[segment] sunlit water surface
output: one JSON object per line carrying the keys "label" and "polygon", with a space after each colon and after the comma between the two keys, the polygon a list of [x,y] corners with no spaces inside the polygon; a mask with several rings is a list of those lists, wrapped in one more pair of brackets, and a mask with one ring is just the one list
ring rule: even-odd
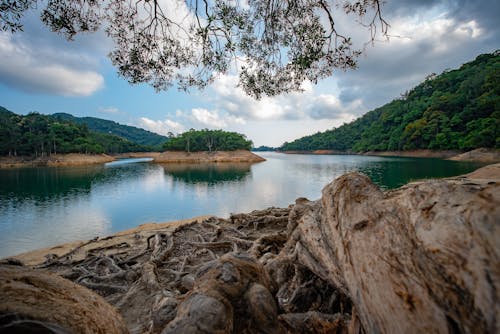
{"label": "sunlit water surface", "polygon": [[147,222],[162,222],[188,218],[201,215],[214,215],[225,217],[234,212],[246,212],[271,206],[286,207],[299,197],[318,199],[324,186],[338,176],[349,171],[359,171],[369,176],[377,184],[385,189],[394,188],[416,179],[457,175],[469,172],[477,168],[479,164],[430,159],[395,158],[340,155],[289,155],[265,152],[260,154],[268,160],[255,164],[154,164],[145,159],[129,159],[98,166],[55,168],[28,168],[0,170],[0,257],[67,242],[103,236]]}

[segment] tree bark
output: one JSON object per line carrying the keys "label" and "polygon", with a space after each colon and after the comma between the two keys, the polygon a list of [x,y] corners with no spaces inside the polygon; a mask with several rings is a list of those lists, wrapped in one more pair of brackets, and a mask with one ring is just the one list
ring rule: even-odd
{"label": "tree bark", "polygon": [[337,287],[351,298],[365,331],[369,333],[437,333],[453,332],[474,333],[498,333],[500,277],[500,185],[499,181],[462,179],[429,181],[410,184],[397,190],[384,193],[365,176],[349,172],[324,188],[322,199],[315,202],[299,201],[290,214],[287,243],[281,252],[280,257],[299,262],[323,279]]}

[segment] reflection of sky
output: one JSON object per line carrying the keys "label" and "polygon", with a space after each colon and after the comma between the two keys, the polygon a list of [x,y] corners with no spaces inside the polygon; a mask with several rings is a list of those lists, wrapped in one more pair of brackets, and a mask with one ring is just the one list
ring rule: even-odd
{"label": "reflection of sky", "polygon": [[89,209],[87,199],[77,198],[71,199],[62,199],[54,203],[40,205],[33,201],[28,201],[17,207],[7,206],[0,209],[2,220],[0,224],[0,257],[72,241],[89,239],[99,236],[109,234],[111,229],[111,222],[106,216],[105,212],[101,211],[94,207]]}
{"label": "reflection of sky", "polygon": [[[360,171],[368,175],[378,184],[387,188],[396,187],[412,179],[433,176],[448,176],[462,174],[475,169],[478,165],[438,160],[353,156],[334,156],[288,155],[273,153],[258,153],[267,158],[265,162],[239,168],[217,167],[211,166],[207,170],[207,180],[203,181],[204,166],[191,167],[185,174],[180,166],[168,167],[151,163],[138,163],[128,164],[124,161],[104,168],[100,167],[67,169],[37,169],[33,171],[0,173],[0,180],[22,180],[9,182],[9,187],[0,188],[0,257],[32,249],[54,245],[73,240],[90,239],[134,227],[145,222],[161,222],[188,218],[201,215],[214,215],[226,217],[231,213],[244,212],[273,206],[286,207],[300,197],[306,197],[312,200],[320,198],[322,188],[336,177],[353,170]],[[43,182],[38,186],[25,183],[31,180],[38,181],[49,178],[51,183]],[[40,189],[45,185],[51,185],[46,189]]]}

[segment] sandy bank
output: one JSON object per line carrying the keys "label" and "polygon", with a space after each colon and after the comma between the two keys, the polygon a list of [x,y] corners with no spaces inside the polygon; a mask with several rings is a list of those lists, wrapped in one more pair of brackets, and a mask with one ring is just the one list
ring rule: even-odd
{"label": "sandy bank", "polygon": [[498,149],[479,148],[474,150],[457,155],[450,158],[448,160],[459,161],[475,161],[480,162],[491,163],[500,162],[500,150]]}
{"label": "sandy bank", "polygon": [[205,152],[194,152],[172,151],[167,151],[162,153],[154,159],[154,162],[163,163],[197,163],[220,162],[260,162],[265,161],[265,159],[249,151],[243,150],[237,150],[235,151],[227,151]]}
{"label": "sandy bank", "polygon": [[55,166],[75,166],[97,164],[101,164],[115,160],[115,158],[105,154],[93,155],[95,154],[82,154],[72,153],[70,154],[53,154],[49,156],[39,157],[35,158],[31,157],[0,157],[0,168],[34,167]]}

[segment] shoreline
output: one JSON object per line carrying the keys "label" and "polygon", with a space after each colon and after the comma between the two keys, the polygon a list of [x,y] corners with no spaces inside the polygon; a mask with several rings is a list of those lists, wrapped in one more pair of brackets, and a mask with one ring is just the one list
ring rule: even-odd
{"label": "shoreline", "polygon": [[498,149],[479,148],[465,152],[457,150],[427,150],[393,151],[379,151],[357,152],[346,151],[328,150],[298,151],[276,151],[285,154],[300,154],[323,155],[356,155],[371,156],[394,157],[428,158],[445,159],[455,161],[463,161],[478,162],[493,163],[500,162],[500,150]]}
{"label": "shoreline", "polygon": [[[238,162],[255,163],[267,160],[251,151],[237,150],[235,151],[197,152],[169,151],[161,152],[129,152],[110,155],[104,154],[81,154],[77,153],[57,154],[37,158],[24,156],[6,156],[0,157],[0,169],[17,168],[50,167],[69,167],[102,164],[126,158],[153,158],[151,162],[163,164],[188,163],[192,164],[207,163],[223,163]],[[391,157],[432,158],[456,161],[464,161],[490,163],[500,162],[500,149],[493,149],[480,148],[465,152],[453,150],[447,151],[420,150],[404,151],[372,151],[360,153],[347,151],[325,150],[303,151],[276,151],[277,153],[290,154],[333,155],[357,155]]]}
{"label": "shoreline", "polygon": [[63,167],[80,166],[102,164],[122,159],[131,158],[153,158],[152,163],[204,163],[247,162],[252,163],[265,161],[265,159],[249,151],[238,150],[236,151],[198,152],[174,152],[170,151],[162,152],[129,152],[110,155],[104,154],[82,154],[78,153],[60,154],[53,154],[49,156],[38,157],[20,156],[6,156],[0,157],[0,169],[17,168],[50,167]]}
{"label": "shoreline", "polygon": [[4,157],[0,157],[0,169],[7,168],[41,167],[77,166],[87,165],[102,164],[116,160],[114,157],[104,154],[90,154],[70,153],[68,154],[53,154],[49,156],[37,157],[18,156]]}

